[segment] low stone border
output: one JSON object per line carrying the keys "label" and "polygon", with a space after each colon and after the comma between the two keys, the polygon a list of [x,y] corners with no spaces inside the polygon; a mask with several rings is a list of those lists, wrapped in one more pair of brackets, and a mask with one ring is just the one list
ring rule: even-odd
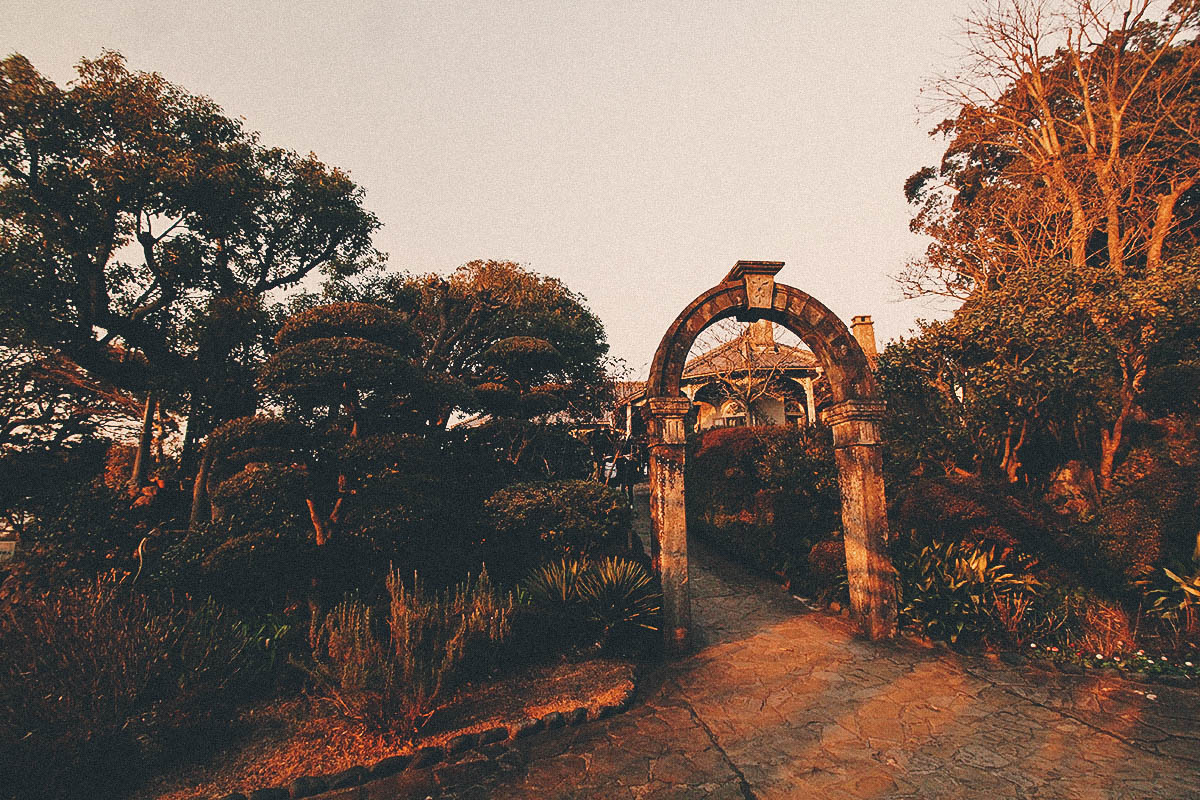
{"label": "low stone border", "polygon": [[409,798],[425,798],[443,785],[458,785],[504,769],[516,769],[524,765],[524,755],[513,744],[542,731],[551,731],[609,717],[626,710],[632,705],[636,687],[631,685],[618,702],[587,707],[581,706],[567,712],[551,712],[539,718],[527,718],[479,732],[454,736],[441,745],[420,747],[412,753],[385,757],[371,765],[354,766],[329,775],[309,775],[298,777],[287,784],[253,790],[248,795],[238,792],[220,796],[214,800],[353,800],[405,800]]}
{"label": "low stone border", "polygon": [[1047,658],[1029,658],[1019,652],[1004,652],[995,657],[1009,666],[1030,668],[1035,670],[1081,676],[1090,675],[1120,678],[1134,683],[1161,685],[1187,689],[1200,689],[1200,680],[1181,675],[1154,674],[1124,670],[1109,667],[1089,668],[1075,662],[1057,661]]}

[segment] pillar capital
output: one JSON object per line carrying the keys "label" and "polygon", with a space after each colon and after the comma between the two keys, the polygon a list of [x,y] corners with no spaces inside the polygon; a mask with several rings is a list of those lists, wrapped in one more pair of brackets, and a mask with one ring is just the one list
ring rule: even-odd
{"label": "pillar capital", "polygon": [[683,445],[686,440],[684,418],[691,409],[692,403],[687,397],[653,397],[648,399],[644,412],[649,423],[652,445],[657,444]]}
{"label": "pillar capital", "polygon": [[647,400],[646,408],[648,415],[653,418],[674,417],[683,417],[691,410],[692,402],[688,397],[652,397]]}
{"label": "pillar capital", "polygon": [[832,428],[835,448],[856,445],[868,445],[872,446],[880,444],[880,423],[885,415],[886,406],[883,401],[851,399],[843,401],[828,408],[823,415],[823,421]]}

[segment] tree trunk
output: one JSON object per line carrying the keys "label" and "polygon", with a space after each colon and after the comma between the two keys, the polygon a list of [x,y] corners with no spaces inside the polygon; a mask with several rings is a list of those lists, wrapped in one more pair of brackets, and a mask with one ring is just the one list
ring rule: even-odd
{"label": "tree trunk", "polygon": [[208,431],[202,431],[204,424],[202,418],[201,406],[194,387],[190,394],[187,421],[182,451],[180,457],[180,471],[183,476],[192,475],[191,471],[195,465],[200,440],[206,435]]}
{"label": "tree trunk", "polygon": [[1014,432],[1011,420],[1008,426],[1006,432],[1003,456],[1000,467],[1009,483],[1015,483],[1017,479],[1017,474],[1022,464],[1018,456],[1019,452],[1024,444],[1028,430],[1028,420],[1023,420],[1016,442],[1013,441]]}
{"label": "tree trunk", "polygon": [[306,502],[315,534],[317,546],[322,546],[328,541],[340,517],[340,511],[343,505],[344,495],[338,498],[328,517],[323,517],[317,509],[316,504],[310,497]]}
{"label": "tree trunk", "polygon": [[153,392],[147,392],[137,452],[129,484],[132,491],[137,492],[145,485],[150,459],[154,417],[157,404]]}
{"label": "tree trunk", "polygon": [[212,510],[208,484],[212,460],[211,448],[206,445],[194,480],[191,509],[189,517],[189,530],[195,530],[201,522],[211,520]]}
{"label": "tree trunk", "polygon": [[317,546],[322,546],[328,541],[328,531],[325,522],[312,499],[306,500],[310,515],[310,519],[314,528]]}
{"label": "tree trunk", "polygon": [[156,434],[154,439],[155,455],[156,462],[160,464],[165,463],[164,444],[167,433],[167,421],[165,407],[162,403],[159,403],[157,409],[157,423]]}
{"label": "tree trunk", "polygon": [[1111,430],[1101,430],[1101,452],[1100,469],[1101,489],[1106,493],[1111,491],[1115,457],[1122,441],[1124,425],[1131,415],[1134,405],[1132,388],[1122,385],[1121,398],[1121,408]]}

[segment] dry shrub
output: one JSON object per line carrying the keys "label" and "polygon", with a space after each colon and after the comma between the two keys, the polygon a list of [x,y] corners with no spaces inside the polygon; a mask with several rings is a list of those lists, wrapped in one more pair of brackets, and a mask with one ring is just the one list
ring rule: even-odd
{"label": "dry shrub", "polygon": [[1083,652],[1102,654],[1106,657],[1128,651],[1134,643],[1134,633],[1128,616],[1120,605],[1094,596],[1089,596],[1075,612],[1079,618],[1072,644]]}
{"label": "dry shrub", "polygon": [[408,736],[418,731],[432,716],[466,664],[486,657],[484,650],[504,640],[509,634],[514,603],[512,596],[499,596],[485,571],[475,581],[469,580],[441,594],[426,595],[415,575],[412,589],[405,586],[398,572],[392,570],[387,579],[389,601],[384,615],[353,597],[338,604],[312,631],[313,665],[304,665],[318,688],[345,716]]}
{"label": "dry shrub", "polygon": [[105,469],[103,475],[103,482],[109,489],[115,492],[128,492],[134,463],[138,449],[136,445],[116,443],[109,447],[105,460]]}
{"label": "dry shrub", "polygon": [[216,710],[223,703],[237,702],[239,690],[260,677],[266,661],[253,633],[213,604],[155,604],[108,575],[77,588],[61,588],[0,607],[0,753],[0,796],[27,798],[47,797],[110,796],[141,778],[146,742],[159,740]]}

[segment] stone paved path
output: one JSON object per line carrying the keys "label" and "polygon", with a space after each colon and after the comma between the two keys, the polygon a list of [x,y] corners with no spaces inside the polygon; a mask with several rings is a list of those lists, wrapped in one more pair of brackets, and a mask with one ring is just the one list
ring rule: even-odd
{"label": "stone paved path", "polygon": [[909,643],[873,644],[856,637],[846,620],[807,610],[783,591],[693,544],[691,573],[694,615],[702,641],[694,656],[658,670],[643,683],[638,705],[624,715],[533,738],[525,749],[527,765],[454,792],[455,798],[739,798],[1200,798],[1200,695],[1194,691],[1010,667],[989,659],[963,657]]}

